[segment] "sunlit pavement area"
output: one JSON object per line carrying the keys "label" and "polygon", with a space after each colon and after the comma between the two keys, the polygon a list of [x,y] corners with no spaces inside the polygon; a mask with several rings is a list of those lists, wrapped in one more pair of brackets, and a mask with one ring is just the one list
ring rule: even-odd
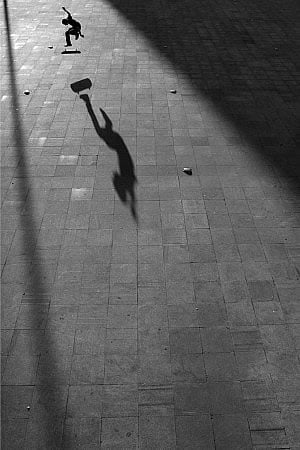
{"label": "sunlit pavement area", "polygon": [[136,449],[259,450],[300,448],[299,290],[299,194],[296,102],[299,83],[295,65],[298,57],[296,0],[235,0],[77,0],[65,5],[81,23],[85,37],[73,42],[72,53],[64,54],[64,13],[59,2],[3,0],[1,19],[2,47],[1,139],[2,197],[2,449]]}

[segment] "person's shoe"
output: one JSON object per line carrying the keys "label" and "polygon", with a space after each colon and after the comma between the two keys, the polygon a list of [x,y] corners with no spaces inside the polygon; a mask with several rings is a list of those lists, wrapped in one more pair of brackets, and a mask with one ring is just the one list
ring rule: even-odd
{"label": "person's shoe", "polygon": [[69,47],[73,45],[71,44],[65,44],[65,47]]}
{"label": "person's shoe", "polygon": [[79,35],[78,33],[75,37],[75,40],[78,40],[79,36]]}

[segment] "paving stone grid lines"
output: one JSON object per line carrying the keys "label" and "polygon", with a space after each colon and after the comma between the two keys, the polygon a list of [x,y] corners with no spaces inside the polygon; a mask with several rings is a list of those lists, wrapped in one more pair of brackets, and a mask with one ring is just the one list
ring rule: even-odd
{"label": "paving stone grid lines", "polygon": [[[299,449],[299,219],[296,100],[299,77],[296,72],[299,38],[296,2],[290,1],[176,0],[172,1],[92,0],[85,4],[77,0],[65,5],[82,24],[84,38],[77,41],[79,53],[64,54],[63,13],[58,2],[4,1],[1,18],[2,52],[1,116],[2,248],[2,449],[183,449],[226,450]],[[92,87],[77,94],[70,85],[86,78]],[[192,176],[182,172],[184,167],[192,167]]]}

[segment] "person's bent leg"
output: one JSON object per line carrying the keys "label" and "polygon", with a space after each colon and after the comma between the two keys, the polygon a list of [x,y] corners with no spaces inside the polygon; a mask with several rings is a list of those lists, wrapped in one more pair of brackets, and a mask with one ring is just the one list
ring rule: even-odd
{"label": "person's bent leg", "polygon": [[72,46],[72,45],[70,37],[70,30],[68,30],[65,32],[66,42],[66,46]]}

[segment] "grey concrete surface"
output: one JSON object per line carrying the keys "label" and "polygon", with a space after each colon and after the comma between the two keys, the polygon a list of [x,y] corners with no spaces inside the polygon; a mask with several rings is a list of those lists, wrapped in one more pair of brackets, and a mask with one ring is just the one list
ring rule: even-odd
{"label": "grey concrete surface", "polygon": [[[77,53],[64,53],[63,10],[58,2],[5,0],[1,22],[2,53],[1,116],[2,248],[2,450],[39,449],[139,449],[256,450],[300,448],[299,290],[299,149],[297,145],[297,44],[297,6],[295,1],[175,0],[95,0],[65,4],[82,26],[84,37],[72,43]],[[71,84],[89,78],[91,89],[73,92]],[[192,167],[192,176],[183,172],[183,167]]]}

